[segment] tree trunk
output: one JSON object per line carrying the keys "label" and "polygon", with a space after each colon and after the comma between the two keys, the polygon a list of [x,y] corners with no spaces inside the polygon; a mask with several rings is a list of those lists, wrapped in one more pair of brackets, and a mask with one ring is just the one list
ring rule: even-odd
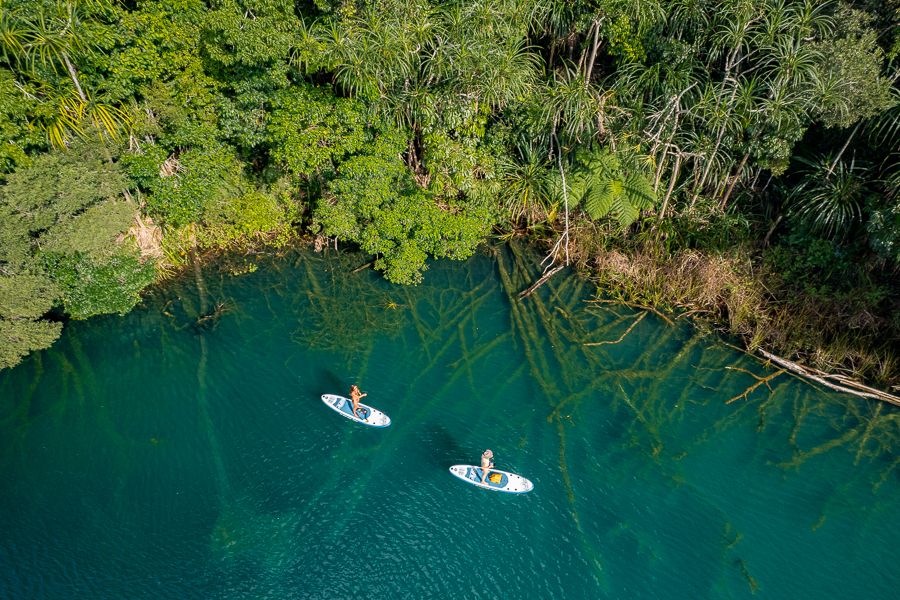
{"label": "tree trunk", "polygon": [[724,209],[737,182],[740,178],[740,175],[749,157],[749,150],[743,157],[737,168],[733,179],[729,186],[727,191],[720,204],[720,209]]}
{"label": "tree trunk", "polygon": [[850,134],[839,152],[831,164],[828,170],[828,175],[830,176],[843,155],[852,139],[855,135],[861,125],[862,121],[858,121],[856,125]]}
{"label": "tree trunk", "polygon": [[82,102],[87,103],[88,99],[83,90],[77,77],[77,73],[68,56],[65,52],[61,52],[61,56],[65,64],[67,70],[76,88],[78,95]]}
{"label": "tree trunk", "polygon": [[662,220],[665,216],[665,214],[669,200],[674,188],[677,179],[679,175],[682,157],[680,152],[676,154],[675,163],[668,187],[660,213],[659,220]]}
{"label": "tree trunk", "polygon": [[593,68],[595,63],[596,55],[600,45],[599,34],[599,30],[601,21],[596,19],[593,23],[594,36],[591,53],[587,66],[585,80],[586,87],[589,85],[591,78]]}
{"label": "tree trunk", "polygon": [[668,145],[663,149],[663,154],[658,164],[654,180],[654,184],[653,188],[655,193],[657,191],[666,159],[669,149]]}
{"label": "tree trunk", "polygon": [[[900,407],[900,398],[886,392],[867,386],[843,376],[830,374],[814,368],[805,366],[773,354],[760,348],[757,351],[768,360],[794,373],[837,391],[850,394],[869,399],[882,400]],[[835,383],[829,379],[835,379],[840,383]]]}
{"label": "tree trunk", "polygon": [[657,170],[654,182],[654,191],[657,191],[663,168],[664,163],[673,140],[678,129],[681,110],[680,105],[681,98],[691,89],[697,84],[693,83],[673,97],[670,103],[672,107],[671,113],[665,117],[660,125],[658,132],[654,137],[654,145],[652,153],[655,156],[656,149],[661,143],[660,137],[662,136],[670,117],[674,118],[674,126],[665,144],[663,155]]}
{"label": "tree trunk", "polygon": [[768,230],[766,235],[762,243],[763,248],[768,247],[770,239],[772,235],[776,229],[779,223],[782,221],[783,215],[779,214],[772,224]]}
{"label": "tree trunk", "polygon": [[[708,176],[712,166],[712,161],[719,149],[726,129],[726,123],[723,122],[718,132],[715,144],[710,157],[707,161],[703,174],[695,191],[695,195],[692,202],[696,200],[706,182]],[[729,99],[729,103],[726,108],[726,112],[730,112],[733,103],[737,93],[737,81],[735,81],[731,96]],[[719,108],[718,100],[716,110]]]}
{"label": "tree trunk", "polygon": [[691,189],[693,196],[690,205],[690,209],[693,209],[695,203],[699,196],[698,188],[700,165],[699,160],[700,154],[692,153],[692,182]]}
{"label": "tree trunk", "polygon": [[549,264],[544,268],[545,272],[551,269],[555,263],[559,252],[560,246],[564,244],[565,248],[565,265],[569,265],[569,231],[568,198],[567,186],[562,161],[562,149],[555,134],[556,123],[551,134],[551,142],[556,148],[558,167],[560,172],[564,203],[564,210],[565,228],[563,233],[548,254],[541,263],[542,267],[549,260]]}
{"label": "tree trunk", "polygon": [[557,150],[558,166],[560,170],[562,186],[563,190],[564,202],[565,230],[564,236],[565,242],[565,254],[566,260],[565,265],[569,265],[569,212],[567,188],[562,161],[562,150],[557,139]]}
{"label": "tree trunk", "polygon": [[[738,88],[738,82],[736,78],[732,78],[731,71],[739,61],[739,46],[735,46],[729,54],[726,60],[725,71],[722,81],[723,88],[728,82],[730,78],[732,82],[732,92],[725,110],[726,113],[730,112],[736,96]],[[692,200],[692,206],[702,190],[712,165],[712,160],[708,160],[699,184],[695,190],[695,194]],[[719,148],[725,132],[726,124],[724,121],[718,131],[716,142],[712,151],[711,158],[715,156]],[[720,106],[721,98],[717,98],[715,111],[718,111]]]}

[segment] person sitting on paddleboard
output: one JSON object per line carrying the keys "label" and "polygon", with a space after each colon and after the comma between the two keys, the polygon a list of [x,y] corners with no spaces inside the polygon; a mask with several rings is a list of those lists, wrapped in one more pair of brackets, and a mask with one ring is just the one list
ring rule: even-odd
{"label": "person sitting on paddleboard", "polygon": [[357,415],[358,408],[360,399],[368,395],[365,393],[361,393],[360,390],[356,384],[352,384],[351,387],[350,394],[353,406],[352,407],[354,415]]}
{"label": "person sitting on paddleboard", "polygon": [[493,458],[493,454],[492,450],[488,449],[483,452],[481,459],[481,467],[483,472],[482,475],[481,483],[485,483],[486,478],[488,474],[488,470],[494,466]]}

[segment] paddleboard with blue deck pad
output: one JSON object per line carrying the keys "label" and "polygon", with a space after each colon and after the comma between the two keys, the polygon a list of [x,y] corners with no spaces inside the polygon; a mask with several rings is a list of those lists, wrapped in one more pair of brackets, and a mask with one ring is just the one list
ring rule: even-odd
{"label": "paddleboard with blue deck pad", "polygon": [[466,482],[481,488],[510,493],[526,493],[533,489],[533,483],[527,479],[518,475],[492,468],[488,472],[485,482],[482,484],[482,468],[471,465],[453,465],[449,470],[453,475]]}
{"label": "paddleboard with blue deck pad", "polygon": [[331,394],[323,394],[321,397],[323,402],[328,406],[340,414],[347,418],[362,424],[374,427],[386,427],[390,425],[391,421],[389,417],[380,411],[370,406],[364,404],[360,402],[356,414],[353,413],[352,406],[352,400],[342,396]]}

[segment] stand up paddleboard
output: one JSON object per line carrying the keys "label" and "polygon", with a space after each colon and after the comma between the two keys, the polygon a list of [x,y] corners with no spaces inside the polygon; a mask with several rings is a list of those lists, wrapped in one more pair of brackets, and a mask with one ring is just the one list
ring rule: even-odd
{"label": "stand up paddleboard", "polygon": [[348,398],[331,394],[324,394],[320,397],[325,404],[340,414],[347,418],[362,424],[374,427],[386,427],[390,425],[391,421],[389,417],[380,411],[360,402],[357,409],[357,414],[354,414],[352,408],[352,400]]}
{"label": "stand up paddleboard", "polygon": [[454,465],[449,469],[452,474],[466,482],[481,488],[510,493],[525,493],[531,491],[534,487],[532,482],[525,478],[515,474],[490,468],[484,484],[481,482],[482,468],[470,465]]}

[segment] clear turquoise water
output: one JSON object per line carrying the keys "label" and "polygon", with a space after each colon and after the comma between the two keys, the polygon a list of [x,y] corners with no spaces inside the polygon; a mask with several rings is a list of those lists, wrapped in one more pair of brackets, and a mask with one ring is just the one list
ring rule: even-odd
{"label": "clear turquoise water", "polygon": [[[822,392],[783,374],[731,404],[725,403],[753,383],[770,371],[711,337],[648,315],[619,343],[585,347],[584,342],[616,341],[641,313],[632,309],[587,303],[591,285],[561,274],[524,302],[509,300],[539,273],[532,262],[504,251],[500,257],[433,265],[420,288],[391,288],[370,271],[349,273],[365,259],[292,253],[276,259],[259,258],[259,271],[233,278],[234,265],[211,266],[155,292],[132,314],[69,324],[60,343],[0,377],[0,598],[790,598],[896,598],[900,577],[894,554],[900,535],[900,483],[897,454],[898,410]],[[485,492],[450,477],[449,465],[475,461],[486,446],[494,450],[497,464],[533,480],[536,490],[522,497]],[[354,381],[395,421],[387,430],[363,429],[324,407],[320,393],[345,393]],[[196,321],[220,301],[227,308],[220,318]]]}

